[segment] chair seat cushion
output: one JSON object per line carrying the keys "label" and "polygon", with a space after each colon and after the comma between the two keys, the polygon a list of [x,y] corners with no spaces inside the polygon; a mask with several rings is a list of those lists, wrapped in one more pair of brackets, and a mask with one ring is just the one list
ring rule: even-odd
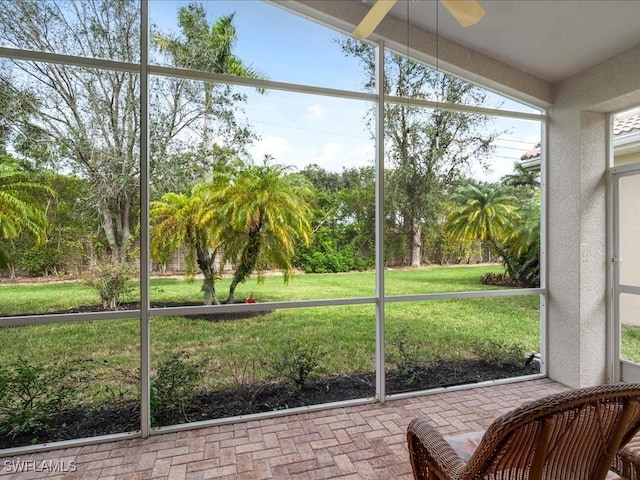
{"label": "chair seat cushion", "polygon": [[468,461],[475,451],[483,437],[485,432],[481,431],[470,432],[454,436],[445,436],[444,439],[449,443],[460,458],[466,462]]}
{"label": "chair seat cushion", "polygon": [[[453,436],[445,436],[444,438],[451,446],[458,455],[463,461],[467,462],[473,454],[483,438],[485,431],[475,431]],[[613,472],[610,471],[605,480],[624,480]]]}

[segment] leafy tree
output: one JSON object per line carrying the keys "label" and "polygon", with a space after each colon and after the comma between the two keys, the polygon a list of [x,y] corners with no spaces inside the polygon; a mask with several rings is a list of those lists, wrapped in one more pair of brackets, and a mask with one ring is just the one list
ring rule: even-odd
{"label": "leafy tree", "polygon": [[375,170],[373,166],[345,169],[342,173],[344,188],[339,194],[338,198],[341,204],[340,216],[345,232],[345,240],[364,258],[369,258],[372,262],[375,252]]}
{"label": "leafy tree", "polygon": [[204,304],[219,304],[215,288],[215,282],[218,277],[218,272],[215,263],[217,253],[221,247],[223,226],[220,221],[220,217],[206,215],[210,212],[218,209],[219,203],[218,193],[220,186],[210,182],[196,185],[189,194],[165,193],[160,200],[151,203],[150,215],[152,224],[150,249],[152,258],[157,259],[175,251],[181,246],[186,247],[186,275],[193,278],[196,262],[204,277],[203,284]]}
{"label": "leafy tree", "polygon": [[215,289],[215,282],[218,277],[216,260],[233,262],[237,267],[231,284],[227,303],[233,303],[236,286],[247,279],[253,272],[275,267],[283,269],[286,282],[293,271],[292,260],[297,239],[309,242],[311,234],[308,219],[310,212],[308,201],[311,192],[307,184],[301,176],[289,173],[287,168],[279,165],[268,165],[266,161],[263,166],[248,166],[217,171],[213,180],[195,185],[189,194],[167,193],[158,201],[152,202],[150,214],[152,222],[151,239],[151,254],[154,259],[163,258],[176,251],[180,245],[186,248],[187,275],[194,276],[196,263],[204,276],[203,288],[205,304],[220,304]]}
{"label": "leafy tree", "polygon": [[28,174],[19,170],[10,157],[5,155],[0,158],[0,266],[6,267],[9,262],[13,242],[23,234],[30,236],[40,243],[44,242],[47,227],[46,204],[41,201],[43,197],[53,197],[54,193],[50,188],[45,185],[32,181]]}
{"label": "leafy tree", "polygon": [[[416,108],[405,104],[386,104],[384,118],[387,144],[385,154],[387,163],[390,167],[386,183],[386,215],[387,229],[392,226],[400,230],[408,242],[412,266],[419,266],[424,252],[423,237],[424,230],[434,226],[440,213],[438,209],[447,187],[454,185],[474,161],[482,164],[492,150],[497,133],[487,131],[489,118],[483,115]],[[437,99],[444,102],[478,106],[485,102],[487,95],[485,91],[461,80],[444,74],[400,55],[386,51],[384,87],[385,93],[400,97]],[[352,39],[341,42],[343,52],[360,60],[364,68],[365,88],[373,90],[375,86],[375,65],[374,46]]]}
{"label": "leafy tree", "polygon": [[[34,171],[34,179],[48,186],[57,193],[47,210],[48,225],[47,234],[47,242],[44,248],[37,248],[34,253],[37,259],[39,252],[46,251],[46,259],[42,257],[40,272],[46,274],[47,269],[53,273],[59,273],[58,268],[62,266],[67,271],[79,276],[87,265],[97,262],[97,254],[104,250],[104,237],[100,235],[101,228],[99,215],[85,200],[90,194],[90,185],[88,181],[74,175],[62,174],[49,170]],[[57,257],[57,262],[52,261]]]}
{"label": "leafy tree", "polygon": [[[103,230],[114,262],[124,261],[131,240],[139,197],[140,88],[138,75],[115,70],[82,68],[53,63],[17,60],[7,62],[15,71],[13,87],[31,93],[34,135],[23,151],[43,162],[50,163],[59,169],[69,169],[90,183],[90,195],[85,200],[100,214]],[[19,48],[136,63],[140,61],[140,3],[135,0],[86,0],[75,2],[43,2],[39,0],[0,0],[0,39],[4,45]],[[194,139],[181,134],[189,127],[192,131],[211,108],[198,94],[197,82],[174,78],[152,77],[150,91],[153,119],[151,123],[151,163],[154,190],[167,191],[166,185],[184,168],[176,164],[186,146],[193,146]],[[246,135],[234,120],[233,108],[238,98],[226,91],[216,97],[213,119],[223,133],[218,150],[225,156],[230,141],[238,136],[246,141]],[[211,155],[209,148],[203,155]]]}
{"label": "leafy tree", "polygon": [[265,157],[264,165],[252,166],[244,170],[225,188],[220,193],[222,203],[219,212],[211,210],[206,218],[213,218],[218,215],[227,226],[226,240],[224,244],[224,259],[236,263],[236,269],[230,287],[227,303],[233,303],[235,290],[238,284],[245,281],[255,269],[259,271],[269,268],[283,269],[285,283],[293,272],[293,261],[296,240],[300,239],[307,244],[312,240],[309,219],[311,212],[309,203],[311,191],[304,177],[290,173],[288,168],[281,165],[268,165],[269,158]]}
{"label": "leafy tree", "polygon": [[372,167],[344,169],[341,173],[327,171],[316,165],[309,165],[300,172],[314,187],[314,201],[312,207],[311,225],[313,233],[313,243],[309,248],[302,244],[296,247],[296,265],[308,272],[321,273],[364,269],[372,265],[375,242],[374,187],[374,172]]}
{"label": "leafy tree", "polygon": [[28,141],[29,135],[33,130],[33,126],[30,121],[36,102],[34,96],[26,92],[22,92],[17,90],[6,76],[0,74],[0,154],[7,154],[7,145],[15,141],[20,144]]}
{"label": "leafy tree", "polygon": [[[179,9],[178,22],[182,36],[168,35],[156,31],[152,37],[153,42],[162,53],[168,55],[173,64],[179,67],[219,74],[227,74],[250,78],[260,78],[259,74],[233,53],[234,46],[237,39],[237,33],[233,24],[234,14],[220,16],[211,25],[207,20],[204,6],[192,3]],[[228,118],[227,133],[232,133],[233,139],[229,143],[241,146],[253,138],[251,132],[235,123],[232,112],[229,108],[236,100],[245,97],[232,93],[231,87],[207,82],[203,86],[203,143],[205,150],[214,146],[214,133],[224,133],[214,131],[214,118]]]}
{"label": "leafy tree", "polygon": [[[46,161],[55,162],[57,166],[67,164],[78,174],[88,179],[91,185],[90,201],[101,214],[104,231],[115,261],[122,259],[130,240],[132,207],[138,202],[139,144],[139,82],[137,76],[117,71],[84,69],[51,63],[41,63],[29,61],[12,61],[13,67],[21,73],[16,77],[25,89],[29,88],[38,99],[34,109],[34,121],[41,130],[40,146],[45,145],[49,153]],[[139,6],[135,2],[123,0],[112,2],[100,0],[89,0],[81,2],[44,2],[24,0],[16,2],[3,1],[0,10],[0,35],[6,44],[20,48],[93,57],[99,57],[134,62],[139,61]]]}
{"label": "leafy tree", "polygon": [[496,186],[468,184],[457,188],[451,198],[452,208],[447,217],[445,230],[454,238],[461,242],[466,243],[477,240],[490,242],[496,251],[501,255],[509,276],[514,277],[516,272],[512,257],[507,252],[504,245],[506,240],[512,232],[513,224],[516,217],[517,199]]}

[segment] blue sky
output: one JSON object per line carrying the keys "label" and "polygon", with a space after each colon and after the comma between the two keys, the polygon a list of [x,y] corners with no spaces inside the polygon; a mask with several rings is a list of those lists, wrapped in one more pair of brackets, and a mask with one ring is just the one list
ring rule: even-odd
{"label": "blue sky", "polygon": [[[250,99],[244,110],[248,120],[260,136],[260,140],[250,149],[255,160],[260,160],[264,154],[273,155],[278,163],[300,167],[314,162],[329,170],[339,171],[344,167],[371,165],[374,153],[374,145],[364,121],[365,114],[371,105],[366,102],[273,91],[263,96],[252,89],[244,89]],[[239,36],[235,51],[238,57],[271,80],[358,91],[362,90],[363,76],[361,68],[356,59],[343,55],[336,40],[342,35],[328,28],[256,0],[211,0],[202,2],[211,20],[225,14],[235,12],[234,22]],[[476,171],[478,176],[488,180],[495,180],[510,172],[514,161],[540,139],[540,129],[537,122],[498,120],[495,125],[496,130],[511,132],[501,137],[494,161],[493,172],[489,175]],[[190,3],[186,1],[152,0],[150,4],[150,21],[165,32],[179,33],[176,20],[179,8]]]}
{"label": "blue sky", "polygon": [[[342,55],[339,45],[334,41],[340,34],[320,25],[314,23],[257,0],[228,1],[224,0],[202,1],[211,21],[223,15],[235,12],[234,23],[239,37],[235,49],[237,55],[272,80],[351,90],[362,90],[361,71],[356,60]],[[179,8],[191,2],[185,1],[151,0],[150,5],[150,22],[175,33],[179,33],[176,19]]]}

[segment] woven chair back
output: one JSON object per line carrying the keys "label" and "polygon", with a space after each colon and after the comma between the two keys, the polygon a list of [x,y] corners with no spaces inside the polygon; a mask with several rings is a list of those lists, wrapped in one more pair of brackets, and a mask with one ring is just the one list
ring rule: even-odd
{"label": "woven chair back", "polygon": [[615,385],[582,389],[554,395],[524,405],[497,419],[486,432],[480,445],[463,470],[461,478],[477,479],[522,480],[567,480],[578,479],[599,480],[604,479],[616,453],[631,439],[640,428],[640,385]]}

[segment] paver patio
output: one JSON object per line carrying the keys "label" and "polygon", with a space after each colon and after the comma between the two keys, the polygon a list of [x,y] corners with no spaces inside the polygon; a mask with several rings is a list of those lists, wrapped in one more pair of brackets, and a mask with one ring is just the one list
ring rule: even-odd
{"label": "paver patio", "polygon": [[[413,417],[429,417],[444,435],[485,429],[498,416],[527,401],[565,390],[565,386],[547,379],[541,379],[388,401],[383,404],[368,404],[209,427],[153,436],[148,439],[133,439],[0,459],[0,479],[15,480],[46,478],[57,480],[89,479],[112,480],[162,479],[175,480],[233,479],[341,479],[345,480],[412,479],[405,434],[407,425]],[[46,468],[51,466],[72,470],[75,465],[75,471],[53,473]],[[14,472],[18,461],[29,467],[29,472]]]}

